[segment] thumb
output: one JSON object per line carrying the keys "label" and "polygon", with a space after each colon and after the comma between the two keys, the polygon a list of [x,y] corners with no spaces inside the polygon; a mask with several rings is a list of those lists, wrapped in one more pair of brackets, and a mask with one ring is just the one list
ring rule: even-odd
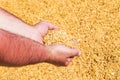
{"label": "thumb", "polygon": [[37,24],[33,27],[37,30],[38,30],[38,31],[41,35],[43,37],[47,34],[48,30],[48,26],[43,22],[41,22]]}

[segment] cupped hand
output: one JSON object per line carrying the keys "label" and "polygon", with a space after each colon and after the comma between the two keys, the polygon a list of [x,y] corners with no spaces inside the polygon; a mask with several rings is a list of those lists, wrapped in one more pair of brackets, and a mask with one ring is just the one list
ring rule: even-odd
{"label": "cupped hand", "polygon": [[67,66],[72,60],[75,56],[79,56],[80,54],[79,50],[75,49],[72,49],[63,45],[54,45],[50,46],[47,46],[47,48],[50,52],[52,54],[49,54],[49,59],[46,61],[52,63],[53,64]]}
{"label": "cupped hand", "polygon": [[[47,50],[49,51],[48,56],[47,62],[57,65],[62,66],[60,65],[64,66],[67,66],[72,60],[75,56],[79,56],[80,54],[79,50],[70,48],[63,45],[53,45],[49,46],[46,46]],[[46,22],[43,22],[36,24],[34,28],[38,31],[38,38],[35,38],[39,40],[36,40],[42,44],[44,44],[43,39],[46,34],[47,34],[48,30],[55,30],[60,29],[58,27],[50,23]]]}

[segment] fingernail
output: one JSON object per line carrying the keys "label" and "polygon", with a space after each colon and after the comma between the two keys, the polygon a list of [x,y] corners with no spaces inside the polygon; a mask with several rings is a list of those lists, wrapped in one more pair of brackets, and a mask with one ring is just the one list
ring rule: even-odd
{"label": "fingernail", "polygon": [[78,55],[79,57],[81,53],[81,52],[79,50]]}
{"label": "fingernail", "polygon": [[78,57],[79,56],[81,55],[81,51],[77,49],[78,53]]}

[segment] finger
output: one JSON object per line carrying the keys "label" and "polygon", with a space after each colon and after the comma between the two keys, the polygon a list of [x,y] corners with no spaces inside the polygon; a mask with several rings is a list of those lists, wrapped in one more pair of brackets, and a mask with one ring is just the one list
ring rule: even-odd
{"label": "finger", "polygon": [[38,30],[42,37],[43,37],[47,34],[48,30],[56,30],[60,29],[56,26],[48,22],[45,22],[43,21],[35,25],[35,28]]}
{"label": "finger", "polygon": [[66,61],[65,66],[68,66],[70,62],[67,62]]}
{"label": "finger", "polygon": [[73,58],[67,58],[67,61],[70,62],[71,62]]}
{"label": "finger", "polygon": [[67,58],[67,61],[65,63],[66,66],[68,66],[72,60],[72,58]]}
{"label": "finger", "polygon": [[71,54],[70,52],[69,57],[73,58],[75,56],[79,56],[81,54],[79,50],[75,49],[71,49]]}
{"label": "finger", "polygon": [[40,40],[37,41],[42,44],[42,45],[46,43],[45,42]]}
{"label": "finger", "polygon": [[60,60],[54,64],[57,64],[59,66],[66,66],[67,59],[65,58],[60,58],[62,59],[58,59]]}
{"label": "finger", "polygon": [[46,25],[47,27],[48,25],[48,30],[58,30],[59,29],[58,26],[55,25],[45,21],[42,21],[44,22],[40,22]]}

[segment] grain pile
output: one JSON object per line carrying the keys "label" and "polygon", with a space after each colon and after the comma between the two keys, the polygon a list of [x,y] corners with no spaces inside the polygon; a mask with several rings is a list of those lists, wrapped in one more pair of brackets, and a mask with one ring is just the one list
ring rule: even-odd
{"label": "grain pile", "polygon": [[79,41],[78,42],[77,48],[81,49],[82,54],[80,57],[76,57],[71,64],[67,67],[57,67],[53,65],[45,63],[41,63],[34,65],[25,66],[16,68],[14,67],[9,68],[9,67],[0,66],[0,80],[120,80],[120,0],[0,0],[0,6],[20,18],[27,23],[31,25],[33,25],[37,23],[42,20],[44,20],[48,21],[57,25],[62,29],[58,31],[49,31],[48,35],[45,38],[46,45],[49,44],[62,44],[66,45],[70,47],[74,47],[73,42],[75,40]]}

